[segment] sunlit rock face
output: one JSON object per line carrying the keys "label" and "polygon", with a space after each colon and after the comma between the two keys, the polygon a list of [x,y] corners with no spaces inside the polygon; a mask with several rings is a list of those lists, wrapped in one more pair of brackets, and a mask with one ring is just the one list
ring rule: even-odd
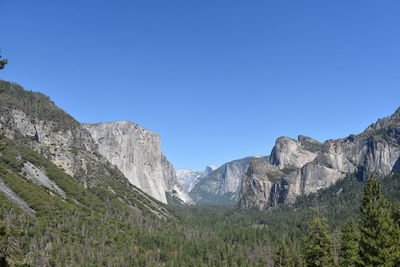
{"label": "sunlit rock face", "polygon": [[131,122],[125,121],[120,121],[116,122],[109,122],[93,124],[85,124],[85,128],[89,131],[98,146],[98,152],[106,158],[124,174],[131,184],[135,185],[146,193],[158,200],[165,203],[167,202],[165,193],[166,191],[166,185],[164,179],[161,161],[160,140],[159,135],[140,126]]}
{"label": "sunlit rock face", "polygon": [[176,172],[177,178],[179,182],[183,187],[185,191],[185,192],[190,193],[194,187],[200,180],[200,179],[204,177],[204,172],[186,169],[177,169]]}
{"label": "sunlit rock face", "polygon": [[356,173],[359,178],[365,180],[370,176],[382,177],[399,168],[400,168],[400,108],[392,116],[379,120],[367,128],[363,133],[336,140],[329,140],[322,144],[308,137],[301,136],[296,140],[286,137],[278,137],[268,162],[256,162],[251,164],[242,181],[239,197],[239,205],[243,208],[257,207],[261,209],[269,208],[280,203],[293,203],[297,196],[308,194],[329,186],[349,174]]}
{"label": "sunlit rock face", "polygon": [[189,205],[194,205],[195,203],[193,201],[186,192],[180,182],[178,181],[177,176],[175,170],[173,166],[163,154],[161,156],[161,160],[164,180],[166,184],[166,192],[167,192],[172,196],[179,199],[185,203]]}
{"label": "sunlit rock face", "polygon": [[220,167],[207,175],[205,175],[198,180],[196,184],[189,193],[189,194],[196,203],[201,204],[232,204],[237,202],[242,179],[248,168],[251,160],[262,157],[263,156],[254,156],[232,161],[224,164]]}
{"label": "sunlit rock face", "polygon": [[177,180],[175,172],[172,165],[161,152],[160,139],[159,135],[134,123],[126,121],[119,121],[117,122],[109,122],[93,124],[85,124],[84,126],[90,133],[97,145],[98,152],[106,158],[124,174],[131,184],[135,185],[146,193],[163,203],[167,203],[166,192],[169,192],[179,198],[186,203],[190,204],[194,203],[185,192]]}
{"label": "sunlit rock face", "polygon": [[[277,166],[282,169],[288,167],[300,168],[306,163],[312,161],[316,157],[318,152],[318,148],[321,144],[317,141],[300,135],[299,140],[295,140],[287,137],[280,137],[278,138],[269,158],[271,164]],[[313,145],[316,147],[311,151],[306,144],[309,144],[309,146]]]}

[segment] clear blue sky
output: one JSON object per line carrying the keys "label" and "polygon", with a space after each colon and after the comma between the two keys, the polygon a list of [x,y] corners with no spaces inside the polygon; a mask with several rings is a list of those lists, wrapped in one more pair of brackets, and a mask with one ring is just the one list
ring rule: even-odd
{"label": "clear blue sky", "polygon": [[302,134],[321,140],[343,137],[351,133],[358,133],[377,119],[391,114],[400,104],[400,1],[336,0],[332,1],[294,0],[257,1],[235,0],[168,0],[124,1],[74,0],[64,1],[0,0],[0,46],[2,53],[10,62],[6,69],[0,72],[0,78],[20,83],[27,89],[43,92],[51,97],[59,106],[82,122],[129,120],[161,134],[163,152],[177,168],[203,169],[207,164],[220,165],[224,162],[254,154],[269,154],[276,138],[282,135],[293,137]]}

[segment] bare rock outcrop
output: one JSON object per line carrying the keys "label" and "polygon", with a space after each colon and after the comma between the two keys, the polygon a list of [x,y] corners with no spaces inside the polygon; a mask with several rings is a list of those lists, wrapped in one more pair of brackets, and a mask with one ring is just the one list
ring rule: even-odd
{"label": "bare rock outcrop", "polygon": [[170,194],[173,197],[178,199],[186,204],[190,205],[194,205],[195,203],[194,202],[187,193],[184,189],[180,182],[178,180],[175,170],[173,166],[163,154],[161,156],[161,161],[163,173],[164,180],[166,185],[166,192]]}
{"label": "bare rock outcrop", "polygon": [[224,164],[220,167],[209,174],[201,177],[197,183],[189,193],[189,194],[196,203],[205,204],[220,204],[233,203],[237,202],[242,179],[248,168],[252,159],[261,158],[259,157],[248,157],[241,159],[232,161]]}
{"label": "bare rock outcrop", "polygon": [[[278,203],[293,203],[297,196],[305,195],[327,187],[349,174],[355,173],[360,179],[365,180],[370,176],[382,177],[395,170],[400,168],[400,108],[392,116],[379,120],[367,128],[363,133],[336,140],[329,140],[322,144],[310,138],[300,135],[297,141],[286,137],[277,138],[276,144],[271,153],[269,164],[279,169],[283,174],[278,181],[273,182],[269,179],[272,169],[264,163],[251,164],[242,183],[239,203],[242,208],[256,207],[263,209],[271,207]],[[271,201],[271,199],[280,199],[280,201]],[[286,192],[282,200],[282,192]]]}
{"label": "bare rock outcrop", "polygon": [[188,204],[193,204],[192,200],[184,191],[182,187],[177,180],[175,171],[172,165],[161,152],[160,138],[158,134],[152,131],[146,129],[134,123],[126,121],[119,121],[115,122],[110,122],[91,124],[84,124],[84,126],[90,133],[97,145],[98,152],[119,169],[127,178],[131,184],[135,185],[146,193],[163,203],[167,203],[166,192],[171,194]]}

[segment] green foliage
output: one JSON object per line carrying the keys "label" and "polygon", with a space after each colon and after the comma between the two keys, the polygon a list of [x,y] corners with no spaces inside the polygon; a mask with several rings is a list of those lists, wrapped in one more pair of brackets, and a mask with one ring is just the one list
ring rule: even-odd
{"label": "green foliage", "polygon": [[307,150],[316,153],[322,150],[323,144],[318,142],[310,141],[303,140],[302,142],[301,140],[301,145]]}
{"label": "green foliage", "polygon": [[341,246],[339,255],[340,259],[339,265],[345,267],[353,267],[358,266],[359,262],[359,234],[357,226],[353,220],[349,220],[344,226],[341,232]]}
{"label": "green foliage", "polygon": [[314,267],[327,267],[335,265],[332,251],[333,245],[333,241],[332,237],[329,233],[327,224],[325,218],[313,218],[311,222],[309,223],[307,233],[305,240],[304,256],[304,260],[305,266]]}
{"label": "green foliage", "polygon": [[[168,220],[159,219],[146,208],[153,200],[145,197],[132,187],[120,181],[114,169],[106,167],[107,173],[100,173],[92,170],[101,180],[98,185],[86,189],[73,178],[21,142],[9,140],[2,136],[0,140],[6,144],[0,155],[0,179],[36,211],[37,218],[32,218],[27,215],[17,206],[0,194],[0,220],[8,220],[14,229],[24,229],[26,234],[18,238],[20,252],[15,253],[16,257],[34,266],[122,266],[126,265],[141,266],[272,266],[273,262],[279,266],[302,266],[304,239],[306,224],[313,216],[310,207],[323,206],[322,213],[326,214],[330,227],[323,221],[312,229],[320,231],[320,238],[328,236],[330,232],[340,229],[348,218],[358,219],[360,212],[358,208],[362,198],[364,184],[353,176],[349,176],[339,181],[330,187],[305,197],[301,197],[291,206],[279,206],[269,211],[250,210],[242,211],[233,206],[213,207],[184,207],[176,203],[174,211],[160,204],[158,210],[172,215]],[[29,161],[39,168],[67,194],[66,199],[45,187],[34,183],[21,173],[21,163]],[[381,180],[384,195],[391,201],[400,199],[400,175],[396,173]],[[397,223],[400,214],[394,205],[392,217]],[[314,264],[308,259],[307,266],[319,266]],[[279,244],[282,240],[286,240],[283,247]],[[330,247],[319,245],[312,248]],[[342,249],[347,246],[343,242]],[[108,189],[112,188],[116,193]]]}
{"label": "green foliage", "polygon": [[391,216],[389,205],[385,198],[381,195],[380,186],[375,179],[371,178],[367,183],[364,190],[364,195],[361,207],[361,216],[359,225],[360,233],[360,242],[359,240],[361,266],[394,266],[394,262],[399,252],[396,243],[397,235],[394,222]]}
{"label": "green foliage", "polygon": [[62,110],[55,106],[55,104],[51,101],[49,97],[37,92],[27,91],[17,84],[0,80],[0,88],[5,90],[1,93],[0,104],[0,113],[6,113],[13,109],[17,109],[21,110],[26,114],[31,116],[32,118],[44,121],[54,122],[54,128],[61,131],[77,127],[79,123],[69,115]]}
{"label": "green foliage", "polygon": [[24,264],[24,262],[22,259],[22,251],[19,245],[18,239],[25,233],[23,231],[19,231],[6,226],[5,222],[0,221],[0,266],[7,266],[11,265],[16,266],[14,265],[20,266]]}
{"label": "green foliage", "polygon": [[289,267],[293,266],[292,254],[290,253],[288,248],[285,242],[279,242],[276,247],[275,250],[273,259],[275,267]]}

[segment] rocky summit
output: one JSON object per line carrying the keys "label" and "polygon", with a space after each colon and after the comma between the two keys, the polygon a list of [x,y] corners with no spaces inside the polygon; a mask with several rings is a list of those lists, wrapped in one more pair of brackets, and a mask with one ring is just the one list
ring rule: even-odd
{"label": "rocky summit", "polygon": [[400,108],[392,116],[379,120],[367,128],[363,133],[336,140],[331,140],[321,143],[309,137],[301,136],[296,140],[286,137],[278,138],[268,161],[252,161],[242,181],[239,197],[239,205],[243,208],[254,208],[267,209],[281,203],[293,203],[297,196],[306,195],[327,187],[349,174],[355,173],[359,179],[364,180],[371,176],[382,177],[400,168]]}

